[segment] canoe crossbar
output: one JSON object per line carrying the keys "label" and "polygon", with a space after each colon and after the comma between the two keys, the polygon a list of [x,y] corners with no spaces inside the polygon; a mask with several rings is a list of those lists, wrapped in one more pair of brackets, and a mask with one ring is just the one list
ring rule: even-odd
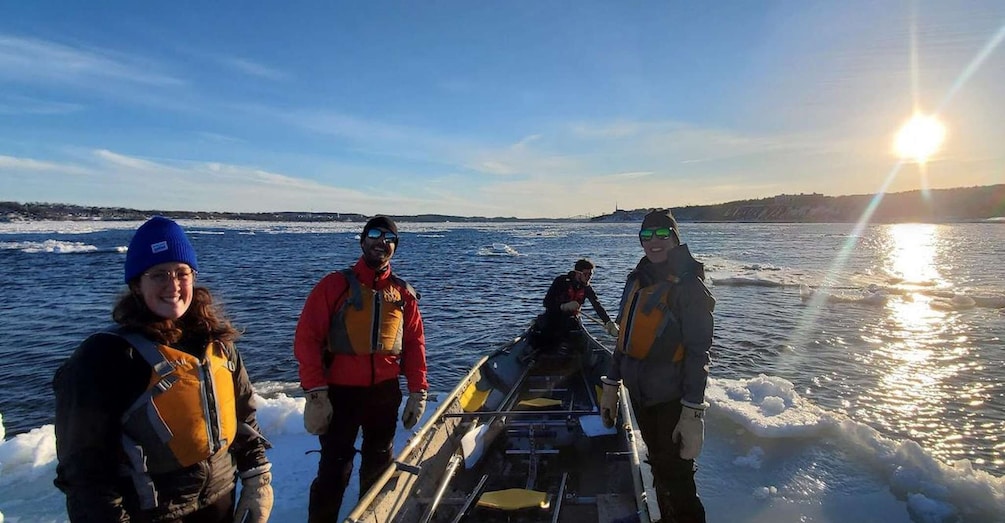
{"label": "canoe crossbar", "polygon": [[520,410],[499,410],[497,411],[446,413],[441,417],[448,418],[458,418],[467,419],[498,416],[515,417],[544,416],[566,416],[575,417],[589,415],[595,415],[599,413],[594,410],[528,410],[524,411]]}
{"label": "canoe crossbar", "polygon": [[[588,495],[579,495],[567,492],[565,495],[563,503],[569,505],[577,505],[581,506],[596,505],[599,501],[598,496]],[[443,497],[441,500],[440,505],[445,507],[449,506],[451,507],[462,506],[467,500],[470,494],[463,497],[459,496]],[[432,501],[432,495],[425,497],[419,497],[413,498],[420,503],[428,503]]]}
{"label": "canoe crossbar", "polygon": [[561,450],[555,449],[541,449],[533,450],[509,449],[505,451],[505,455],[530,455],[553,454],[559,454]]}

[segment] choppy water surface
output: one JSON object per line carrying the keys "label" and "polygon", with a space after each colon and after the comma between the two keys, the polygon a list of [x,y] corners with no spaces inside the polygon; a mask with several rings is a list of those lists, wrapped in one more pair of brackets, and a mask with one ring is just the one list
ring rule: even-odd
{"label": "choppy water surface", "polygon": [[[786,379],[801,396],[817,406],[870,425],[891,438],[913,440],[945,462],[963,459],[1000,477],[1005,472],[1005,269],[1001,261],[1005,224],[874,225],[853,237],[851,224],[682,224],[684,239],[707,268],[718,305],[713,377],[746,379],[762,374]],[[423,293],[420,305],[426,324],[431,387],[446,392],[478,356],[520,332],[540,309],[540,301],[551,280],[583,256],[599,263],[593,282],[603,303],[613,312],[625,276],[641,256],[635,224],[402,224],[402,242],[393,262],[396,271]],[[52,422],[50,382],[53,371],[83,337],[107,323],[114,298],[126,288],[121,282],[124,248],[138,223],[0,224],[0,358],[0,411],[9,436]],[[305,296],[321,276],[355,261],[360,224],[270,224],[235,222],[186,222],[200,260],[199,283],[210,287],[245,334],[239,343],[254,381],[289,383],[288,390],[296,389],[297,371],[291,348],[294,328]]]}

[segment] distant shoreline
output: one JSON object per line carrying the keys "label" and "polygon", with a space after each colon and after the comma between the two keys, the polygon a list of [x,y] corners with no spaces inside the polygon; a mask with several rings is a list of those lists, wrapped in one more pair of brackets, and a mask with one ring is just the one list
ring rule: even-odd
{"label": "distant shoreline", "polygon": [[[154,215],[159,215],[178,220],[221,221],[236,221],[271,223],[302,223],[306,224],[331,223],[352,223],[363,224],[368,219],[352,220],[322,220],[300,219],[294,220],[213,216],[211,217],[178,215],[170,212],[158,213],[143,216],[110,218],[104,217],[66,217],[18,218],[0,217],[0,224],[50,222],[95,223],[107,223],[143,221]],[[394,220],[400,223],[590,223],[599,224],[640,223],[644,212],[638,218],[625,220],[532,218],[489,218],[463,217],[456,219],[416,219],[410,216],[393,216]],[[857,223],[858,220],[801,221],[789,220],[696,220],[683,218],[676,220],[680,223],[699,224],[718,224],[723,223],[746,224],[818,224]],[[1005,216],[984,218],[924,220],[908,219],[894,221],[890,220],[870,220],[870,223],[922,223],[945,224],[978,223],[992,223],[1005,224]]]}
{"label": "distant shoreline", "polygon": [[[856,223],[868,213],[870,223],[967,223],[978,222],[1005,223],[1005,184],[987,186],[892,193],[885,194],[877,203],[875,195],[828,196],[816,194],[782,195],[762,199],[735,201],[711,205],[672,207],[673,215],[681,222],[704,223]],[[156,214],[176,219],[201,220],[237,220],[266,222],[345,223],[366,222],[371,216],[357,213],[287,211],[247,213],[190,211],[142,210],[114,207],[81,206],[72,204],[0,202],[0,222],[37,221],[142,221]],[[556,223],[639,222],[653,207],[619,211],[595,217],[539,218],[460,216],[436,214],[405,215],[389,215],[397,221],[419,223],[516,223],[523,222]]]}

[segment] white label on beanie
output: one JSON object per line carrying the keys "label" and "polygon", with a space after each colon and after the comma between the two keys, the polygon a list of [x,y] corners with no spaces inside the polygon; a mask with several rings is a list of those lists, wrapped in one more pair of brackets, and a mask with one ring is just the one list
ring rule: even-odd
{"label": "white label on beanie", "polygon": [[168,250],[167,241],[162,241],[157,243],[151,244],[151,250],[153,254],[163,252]]}

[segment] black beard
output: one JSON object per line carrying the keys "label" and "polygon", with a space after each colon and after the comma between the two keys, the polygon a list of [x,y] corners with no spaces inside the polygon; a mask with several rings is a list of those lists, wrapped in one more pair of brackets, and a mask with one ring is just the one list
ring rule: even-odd
{"label": "black beard", "polygon": [[389,264],[389,260],[382,259],[374,260],[368,257],[364,257],[364,261],[366,265],[377,272],[382,272],[386,269]]}
{"label": "black beard", "polygon": [[388,266],[390,259],[386,252],[382,254],[376,255],[369,252],[365,252],[363,258],[367,266],[379,272],[381,272]]}

